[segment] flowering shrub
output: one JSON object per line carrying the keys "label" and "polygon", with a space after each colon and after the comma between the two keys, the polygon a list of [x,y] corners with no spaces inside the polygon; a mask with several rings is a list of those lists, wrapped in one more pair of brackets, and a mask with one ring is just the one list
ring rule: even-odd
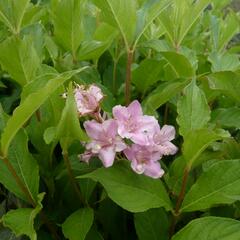
{"label": "flowering shrub", "polygon": [[240,114],[239,5],[238,0],[46,0],[0,0],[0,211],[0,239],[58,240],[62,239],[77,240],[150,240],[240,240]]}

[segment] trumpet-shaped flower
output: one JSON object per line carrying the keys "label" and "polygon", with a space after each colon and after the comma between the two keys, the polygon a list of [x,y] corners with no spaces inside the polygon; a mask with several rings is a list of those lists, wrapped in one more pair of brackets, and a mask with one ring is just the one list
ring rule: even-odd
{"label": "trumpet-shaped flower", "polygon": [[134,143],[142,145],[149,145],[150,136],[154,134],[156,126],[158,126],[158,123],[156,119],[152,116],[143,115],[141,106],[139,102],[135,100],[127,107],[122,106],[118,105],[113,108],[113,115],[116,120],[118,124],[118,134],[123,138],[127,138],[133,141]]}
{"label": "trumpet-shaped flower", "polygon": [[127,146],[126,145],[118,135],[117,132],[117,128],[118,126],[115,120],[111,119],[107,120],[102,123],[99,123],[94,120],[90,121],[85,121],[84,126],[88,135],[91,139],[91,142],[86,144],[86,148],[87,150],[82,156],[82,160],[88,161],[89,160],[91,156],[98,156],[103,163],[104,167],[110,167],[113,163],[115,158],[116,152],[120,152],[124,150]]}
{"label": "trumpet-shaped flower", "polygon": [[80,116],[82,116],[90,114],[94,114],[99,112],[99,104],[103,97],[103,94],[100,88],[94,85],[91,85],[87,88],[84,87],[86,86],[78,85],[77,86],[74,91],[74,96],[76,101],[77,107],[78,112]]}
{"label": "trumpet-shaped flower", "polygon": [[149,176],[153,178],[160,178],[164,174],[164,170],[162,169],[158,160],[160,160],[161,156],[160,152],[156,151],[153,147],[134,144],[131,146],[124,150],[124,155],[125,154],[129,161],[131,161],[131,166],[134,171],[139,174],[143,174]]}

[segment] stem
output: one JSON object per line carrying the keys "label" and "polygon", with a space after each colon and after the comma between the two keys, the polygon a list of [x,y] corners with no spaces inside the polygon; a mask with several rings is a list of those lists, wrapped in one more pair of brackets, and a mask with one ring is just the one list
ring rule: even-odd
{"label": "stem", "polygon": [[67,170],[71,184],[74,190],[80,201],[80,202],[84,204],[85,202],[82,196],[81,191],[79,187],[79,186],[75,180],[75,178],[73,174],[69,158],[68,153],[69,152],[63,152],[63,156],[64,160]]}
{"label": "stem", "polygon": [[116,81],[117,79],[116,80],[117,74],[116,76],[117,66],[117,62],[118,61],[114,60],[113,71],[113,93],[116,94]]}
{"label": "stem", "polygon": [[127,53],[127,61],[126,72],[125,89],[125,100],[127,106],[130,102],[131,96],[131,66],[133,58],[134,51],[131,49],[129,49]]}
{"label": "stem", "polygon": [[[36,207],[37,203],[36,202],[32,197],[30,193],[20,178],[17,174],[15,170],[12,165],[8,159],[9,158],[4,157],[2,158],[4,163],[7,167],[10,173],[11,173],[17,184],[27,198],[30,204],[34,207]],[[43,210],[40,214],[41,218],[42,216],[43,221],[46,225],[55,240],[60,240],[60,239],[57,234],[56,230],[49,221],[45,214],[44,215]]]}
{"label": "stem", "polygon": [[40,109],[37,109],[35,114],[36,114],[37,121],[40,122],[41,120],[41,114]]}
{"label": "stem", "polygon": [[188,166],[187,166],[184,171],[182,183],[181,188],[177,201],[176,206],[174,211],[174,215],[172,221],[169,232],[169,238],[170,240],[173,235],[175,230],[175,226],[179,215],[179,211],[185,194],[187,182],[190,171],[190,167]]}

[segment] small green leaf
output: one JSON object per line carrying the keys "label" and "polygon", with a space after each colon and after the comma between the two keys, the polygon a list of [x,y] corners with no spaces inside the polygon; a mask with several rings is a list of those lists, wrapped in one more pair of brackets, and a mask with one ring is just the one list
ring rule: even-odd
{"label": "small green leaf", "polygon": [[79,122],[77,108],[75,99],[73,93],[72,85],[71,84],[69,85],[68,96],[66,102],[66,104],[62,112],[62,115],[56,130],[56,139],[59,140],[63,151],[67,151],[67,150],[70,145],[74,140],[78,140],[81,141],[86,140],[86,135],[81,128]]}
{"label": "small green leaf", "polygon": [[184,90],[184,94],[180,99],[178,102],[177,106],[178,116],[177,121],[180,127],[179,131],[181,135],[185,137],[188,132],[192,130],[204,128],[210,119],[210,110],[205,96],[203,91],[196,85],[196,81],[194,79]]}
{"label": "small green leaf", "polygon": [[26,235],[32,240],[37,240],[37,236],[36,232],[34,228],[34,220],[41,210],[42,208],[41,200],[42,202],[44,195],[44,193],[42,193],[38,195],[38,203],[36,207],[37,208],[31,209],[33,208],[20,208],[15,210],[11,210],[4,215],[1,220],[2,220],[3,224],[5,227],[9,227],[14,232],[16,236]]}
{"label": "small green leaf", "polygon": [[83,34],[84,31],[83,26],[83,21],[85,0],[62,0],[57,2],[56,6],[52,9],[53,19],[54,31],[56,39],[63,47],[66,50],[70,50],[75,58],[76,52],[82,41],[84,37]]}
{"label": "small green leaf", "polygon": [[120,162],[114,166],[110,168],[101,168],[88,174],[78,177],[81,178],[90,178],[95,181],[99,181],[104,187],[108,194],[110,198],[120,206],[125,209],[131,212],[141,212],[147,210],[151,208],[162,207],[162,206],[169,210],[171,209],[171,203],[163,184],[160,180],[152,179],[148,177],[134,173],[129,167],[128,163],[124,161],[125,162]]}
{"label": "small green leaf", "polygon": [[159,80],[160,80],[160,73],[162,70],[165,63],[166,62],[152,59],[145,59],[145,60],[141,62],[139,66],[132,72],[132,81],[136,86],[137,89],[143,94],[147,91],[149,87],[150,87]]}
{"label": "small green leaf", "polygon": [[218,140],[222,139],[223,138],[209,129],[198,129],[189,132],[184,139],[183,148],[183,155],[188,164],[191,166],[204,150],[212,143]]}
{"label": "small green leaf", "polygon": [[191,64],[187,58],[183,55],[175,52],[169,52],[160,52],[167,61],[175,72],[177,77],[180,78],[190,78],[195,76],[195,72]]}
{"label": "small green leaf", "polygon": [[192,211],[201,210],[209,208],[215,204],[230,204],[238,200],[239,200],[240,190],[240,160],[223,160],[225,161],[220,161],[214,164],[205,172],[200,176],[195,184],[191,188],[185,197],[182,206],[181,211],[187,212]]}
{"label": "small green leaf", "polygon": [[28,96],[22,104],[18,107],[14,111],[12,116],[7,123],[6,127],[3,132],[1,140],[1,144],[2,152],[4,156],[7,156],[8,149],[9,145],[14,137],[18,131],[23,125],[41,105],[67,80],[73,76],[73,75],[78,73],[82,71],[88,67],[83,67],[83,68],[76,70],[74,70],[60,74],[56,77],[50,80],[44,87],[33,93]]}
{"label": "small green leaf", "polygon": [[62,226],[62,229],[65,237],[70,240],[84,240],[93,223],[94,215],[93,210],[89,208],[84,208],[78,210],[69,216],[65,221]]}
{"label": "small green leaf", "polygon": [[139,213],[134,214],[134,221],[136,230],[138,237],[139,240],[150,240],[148,239],[155,240],[167,240],[168,238],[168,234],[169,222],[168,217],[166,213],[162,208],[157,208],[159,209],[151,209],[145,212]]}
{"label": "small green leaf", "polygon": [[12,37],[8,38],[0,44],[0,62],[4,70],[8,72],[12,78],[22,86],[34,79],[36,71],[40,64],[40,61],[36,52],[34,48],[33,43],[31,37],[26,37],[23,39]]}
{"label": "small green leaf", "polygon": [[239,93],[240,91],[240,87],[239,74],[237,74],[233,72],[227,71],[222,71],[224,72],[219,72],[208,75],[208,77],[209,85],[212,90],[216,90],[230,97],[238,102],[240,102],[240,97]]}
{"label": "small green leaf", "polygon": [[212,119],[211,121],[217,124],[218,127],[219,125],[225,128],[235,128],[240,129],[240,108],[236,107],[232,107],[234,108],[219,108],[212,112]]}
{"label": "small green leaf", "polygon": [[211,217],[205,217],[203,218],[195,219],[173,236],[172,240],[204,240],[202,239],[211,240],[235,240],[240,238],[240,221],[234,220],[229,218]]}
{"label": "small green leaf", "polygon": [[13,32],[11,33],[17,34],[21,31],[20,30],[22,23],[23,18],[29,4],[30,0],[1,0],[0,5],[0,21],[1,21]]}
{"label": "small green leaf", "polygon": [[124,40],[125,44],[126,47],[129,48],[133,41],[136,28],[136,17],[137,5],[136,0],[130,0],[132,1],[126,0],[117,1],[115,0],[95,0],[94,2],[99,9],[101,9],[104,17],[104,20],[109,24],[113,25],[113,26],[118,28]]}
{"label": "small green leaf", "polygon": [[144,108],[146,113],[153,111],[157,109],[162,105],[181,91],[189,82],[188,80],[178,79],[179,80],[167,82],[160,84],[159,85],[156,89],[147,96],[145,101],[143,103]]}

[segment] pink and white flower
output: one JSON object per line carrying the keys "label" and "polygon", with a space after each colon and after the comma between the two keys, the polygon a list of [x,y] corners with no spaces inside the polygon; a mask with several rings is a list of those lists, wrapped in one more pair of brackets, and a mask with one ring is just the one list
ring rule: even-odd
{"label": "pink and white flower", "polygon": [[118,105],[113,108],[113,115],[116,120],[118,124],[118,134],[123,138],[127,138],[133,141],[134,143],[142,145],[148,145],[151,143],[149,142],[150,138],[149,137],[153,135],[155,131],[156,126],[158,126],[158,123],[156,119],[152,116],[143,115],[142,109],[140,104],[139,102],[135,100],[127,107],[122,106]]}
{"label": "pink and white flower", "polygon": [[161,159],[161,154],[152,147],[150,146],[145,146],[134,144],[123,151],[129,161],[131,161],[131,166],[134,171],[139,174],[143,174],[149,176],[153,178],[159,178],[163,176],[164,172],[164,171],[161,167],[159,161],[157,161]]}
{"label": "pink and white flower", "polygon": [[113,163],[115,158],[116,152],[120,152],[124,150],[127,146],[126,145],[121,138],[121,137],[118,136],[117,131],[117,126],[118,126],[115,120],[111,119],[107,120],[102,123],[99,123],[94,120],[90,121],[85,121],[84,126],[88,135],[91,139],[91,142],[86,144],[86,148],[87,150],[82,156],[82,160],[88,161],[92,156],[98,156],[103,163],[104,167],[110,167]]}
{"label": "pink and white flower", "polygon": [[95,114],[99,112],[99,105],[104,96],[100,88],[94,85],[90,85],[87,89],[85,86],[81,85],[77,85],[77,86],[74,91],[74,96],[76,101],[77,107],[78,112],[80,116]]}

